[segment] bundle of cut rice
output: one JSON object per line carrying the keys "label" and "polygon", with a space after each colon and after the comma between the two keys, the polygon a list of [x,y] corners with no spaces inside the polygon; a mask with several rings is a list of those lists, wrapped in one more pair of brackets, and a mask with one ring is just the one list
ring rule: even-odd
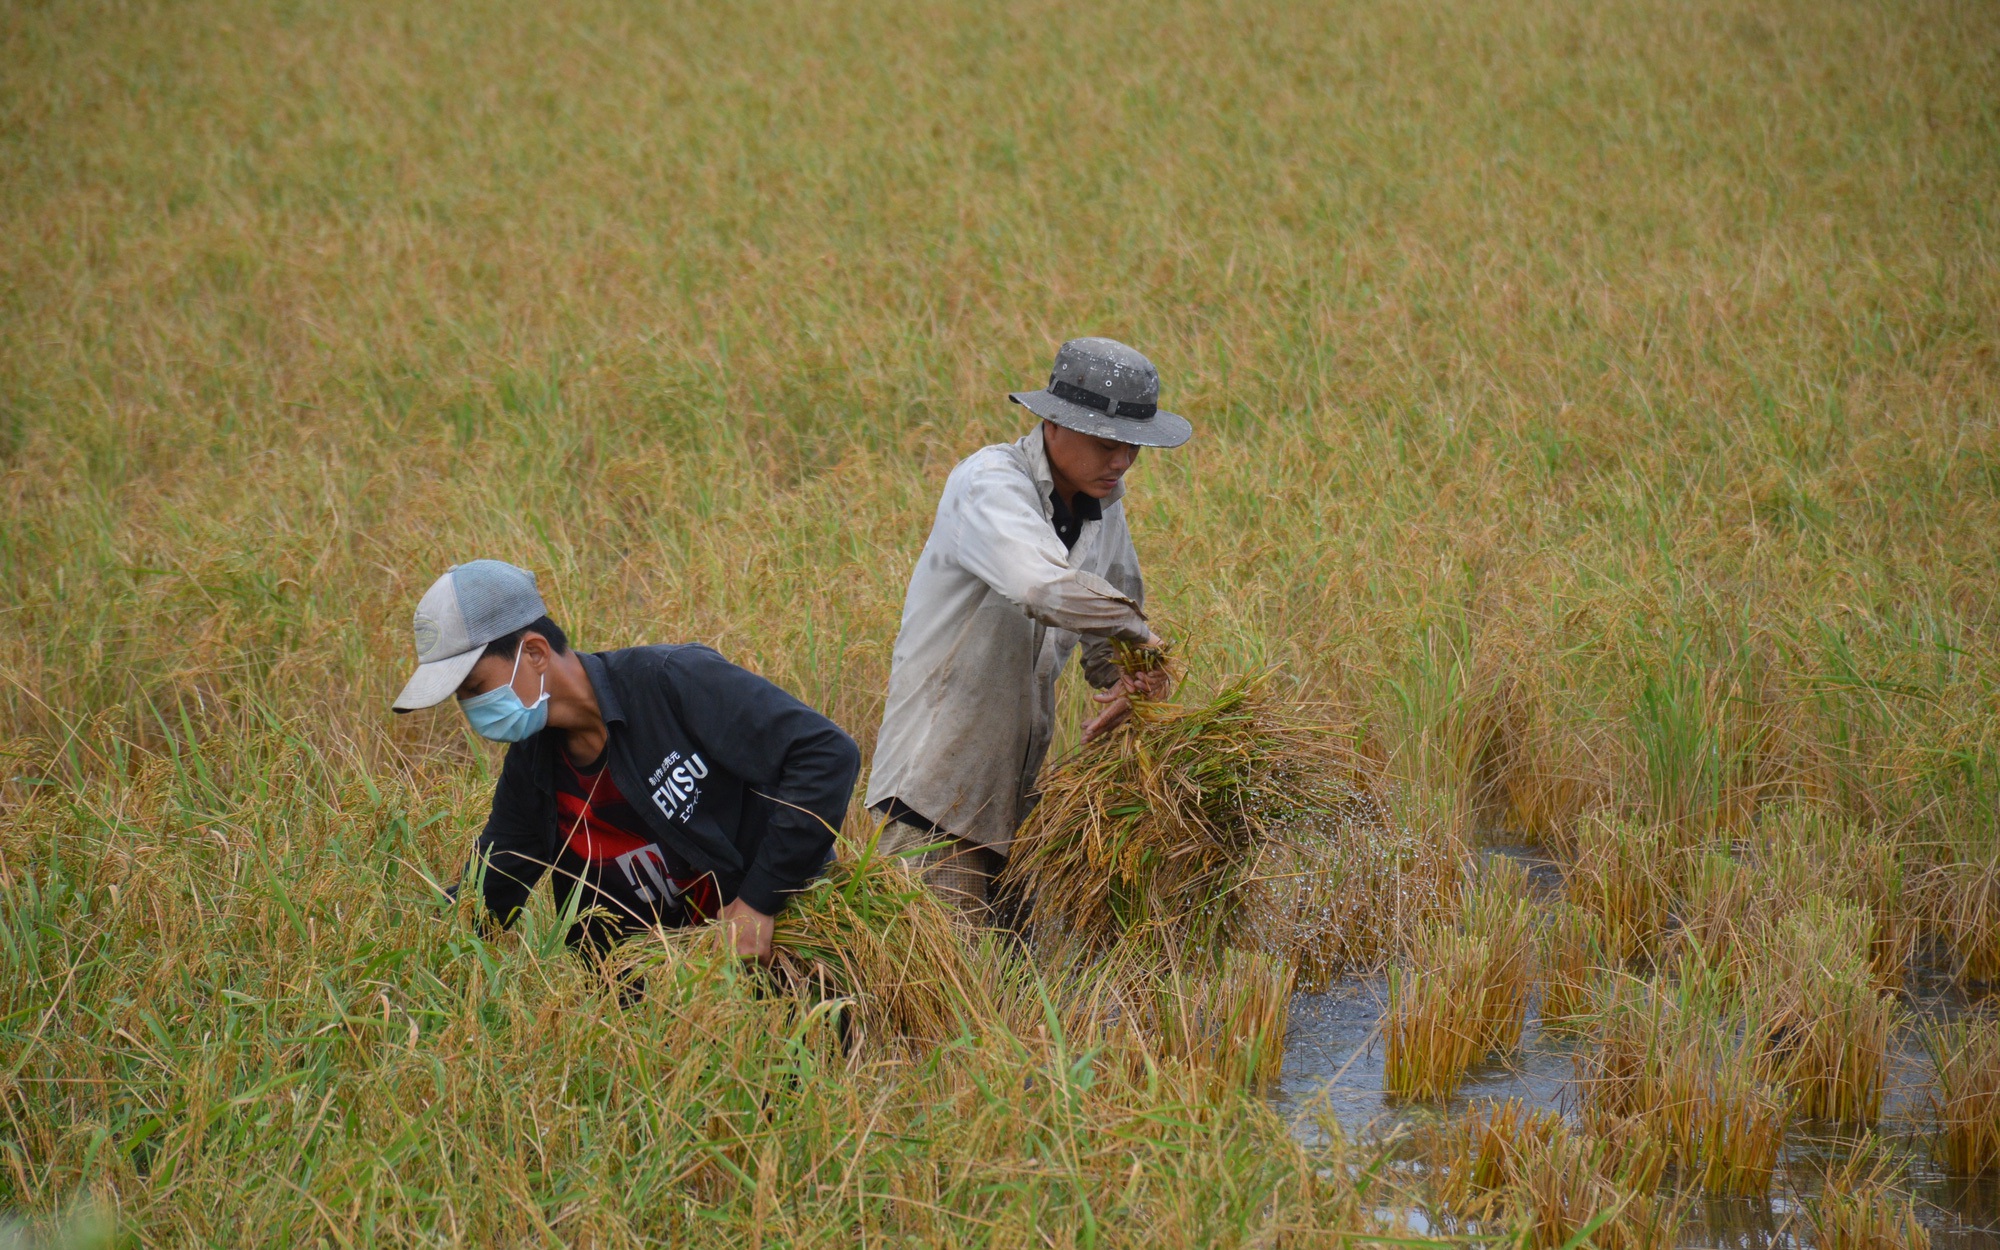
{"label": "bundle of cut rice", "polygon": [[904,1039],[937,1045],[996,1013],[993,978],[980,968],[959,929],[932,894],[872,844],[855,848],[843,842],[839,858],[827,875],[796,895],[778,918],[774,933],[774,974],[797,988],[854,1000],[862,1029],[879,1040]]}
{"label": "bundle of cut rice", "polygon": [[1427,853],[1423,840],[1394,829],[1349,736],[1280,705],[1262,677],[1237,680],[1200,707],[1136,701],[1129,727],[1083,748],[1046,771],[1039,805],[1014,840],[1002,883],[1038,944],[1103,949],[1122,937],[1161,936],[1173,950],[1215,955],[1229,946],[1265,950],[1297,967],[1302,988],[1323,984],[1348,966],[1374,961],[1384,952],[1383,930],[1415,882],[1456,871],[1453,856]]}

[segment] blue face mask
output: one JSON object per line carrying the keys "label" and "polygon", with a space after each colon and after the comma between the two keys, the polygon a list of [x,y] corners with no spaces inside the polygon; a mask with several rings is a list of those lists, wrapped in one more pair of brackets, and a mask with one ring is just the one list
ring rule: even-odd
{"label": "blue face mask", "polygon": [[537,703],[531,707],[523,704],[512,684],[520,664],[521,649],[517,648],[515,664],[508,683],[479,695],[460,700],[459,704],[473,730],[481,736],[493,741],[511,743],[522,741],[541,731],[547,724],[549,694],[544,679]]}

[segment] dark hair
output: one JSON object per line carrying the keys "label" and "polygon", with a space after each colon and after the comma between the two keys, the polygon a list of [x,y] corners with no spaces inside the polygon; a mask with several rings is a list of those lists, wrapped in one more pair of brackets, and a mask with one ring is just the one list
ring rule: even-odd
{"label": "dark hair", "polygon": [[524,636],[531,632],[542,636],[559,655],[568,652],[568,641],[563,630],[546,615],[524,627],[487,643],[481,658],[494,655],[504,659],[513,659]]}

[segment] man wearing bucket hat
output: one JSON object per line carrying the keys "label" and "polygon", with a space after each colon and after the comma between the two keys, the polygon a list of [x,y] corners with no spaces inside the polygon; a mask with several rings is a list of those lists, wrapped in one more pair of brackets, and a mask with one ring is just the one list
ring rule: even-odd
{"label": "man wearing bucket hat", "polygon": [[423,596],[413,617],[418,668],[394,703],[397,713],[430,707],[454,697],[475,732],[509,745],[475,858],[487,911],[499,925],[510,924],[541,877],[552,869],[558,910],[576,909],[568,943],[595,954],[639,929],[723,920],[740,955],[768,959],[774,914],[825,866],[858,772],[859,750],[840,728],[783,690],[699,645],[644,646],[592,654],[575,651],[547,613],[532,572],[496,560],[477,560],[450,568]]}
{"label": "man wearing bucket hat", "polygon": [[1082,338],[1061,345],[1046,389],[1009,395],[1042,420],[1015,443],[985,447],[957,465],[947,479],[933,527],[910,581],[893,656],[886,709],[872,765],[867,805],[887,820],[881,846],[904,855],[944,900],[982,921],[1015,831],[1034,805],[1036,779],[1054,731],[1056,680],[1078,643],[1101,712],[1084,727],[1086,739],[1110,730],[1128,716],[1130,695],[1164,696],[1165,674],[1124,675],[1115,664],[1111,639],[1157,644],[1143,612],[1143,581],[1121,503],[1124,476],[1143,447],[1176,448],[1193,433],[1186,419],[1158,408],[1158,371],[1141,353],[1111,339]]}

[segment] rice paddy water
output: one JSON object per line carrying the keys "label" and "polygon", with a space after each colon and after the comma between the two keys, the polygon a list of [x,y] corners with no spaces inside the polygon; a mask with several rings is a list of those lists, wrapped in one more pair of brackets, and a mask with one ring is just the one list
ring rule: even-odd
{"label": "rice paddy water", "polygon": [[[1768,1186],[1754,1193],[1715,1192],[1697,1170],[1669,1169],[1661,1175],[1659,1212],[1677,1214],[1673,1246],[1802,1247],[1826,1244],[1816,1221],[1829,1175],[1837,1177],[1861,1153],[1892,1166],[1896,1182],[1885,1191],[1913,1200],[1914,1217],[1937,1249],[1991,1247],[2000,1236],[2000,1172],[1955,1156],[1993,1132],[1993,1102],[1955,1113],[1942,1109],[1936,1055],[1964,1056],[1973,1023],[1992,1019],[1994,1001],[1983,986],[1970,993],[1956,980],[1950,951],[1939,946],[1911,962],[1905,994],[1915,1024],[1901,1029],[1887,1050],[1879,1116],[1872,1133],[1826,1120],[1795,1120],[1786,1128]],[[1390,978],[1379,973],[1293,998],[1284,1065],[1271,1098],[1308,1140],[1326,1132],[1326,1123],[1356,1141],[1409,1142],[1489,1108],[1516,1106],[1526,1115],[1545,1114],[1578,1123],[1586,1112],[1587,1085],[1579,1079],[1580,1062],[1594,1055],[1589,1039],[1568,1024],[1529,1012],[1518,1047],[1472,1066],[1448,1098],[1426,1102],[1396,1096],[1384,1030],[1390,1007]],[[1553,903],[1563,894],[1564,867],[1537,847],[1488,846],[1481,854],[1519,867],[1541,901]],[[1985,1098],[1967,1083],[1962,1098]]]}

